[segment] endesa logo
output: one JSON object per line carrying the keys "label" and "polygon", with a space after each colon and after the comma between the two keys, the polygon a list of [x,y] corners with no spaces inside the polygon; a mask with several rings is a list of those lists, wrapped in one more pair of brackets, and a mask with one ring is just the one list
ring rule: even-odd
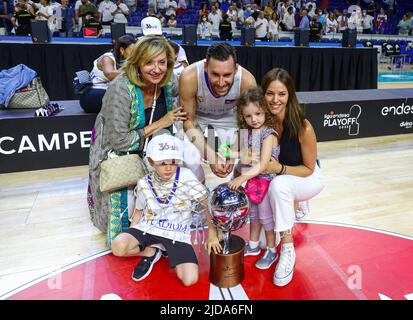
{"label": "endesa logo", "polygon": [[391,116],[406,115],[413,114],[413,106],[408,105],[403,102],[402,104],[396,107],[397,106],[392,106],[388,107],[386,106],[381,109],[381,114],[384,116]]}
{"label": "endesa logo", "polygon": [[356,104],[351,106],[348,113],[335,113],[334,111],[330,111],[328,114],[324,114],[323,127],[335,127],[339,129],[348,129],[348,135],[359,135],[359,126],[358,119],[361,114],[361,107]]}

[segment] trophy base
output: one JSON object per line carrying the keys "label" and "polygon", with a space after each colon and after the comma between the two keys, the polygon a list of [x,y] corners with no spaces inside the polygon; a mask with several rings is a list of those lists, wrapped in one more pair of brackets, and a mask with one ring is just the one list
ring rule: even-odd
{"label": "trophy base", "polygon": [[[212,250],[210,257],[210,270],[209,279],[211,283],[218,287],[225,288],[231,288],[241,283],[244,278],[244,253],[245,241],[241,237],[234,235],[230,235],[230,250],[229,254],[221,254],[223,253],[215,254]],[[223,244],[221,241],[221,245],[223,248]]]}

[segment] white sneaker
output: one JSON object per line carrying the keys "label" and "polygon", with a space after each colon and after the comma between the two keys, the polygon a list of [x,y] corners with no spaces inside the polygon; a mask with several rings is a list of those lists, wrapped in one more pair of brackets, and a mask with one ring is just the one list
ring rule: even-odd
{"label": "white sneaker", "polygon": [[273,281],[274,285],[279,286],[284,286],[288,284],[292,280],[294,271],[296,256],[293,244],[286,244],[282,245],[280,254],[280,258],[275,270],[273,277]]}
{"label": "white sneaker", "polygon": [[303,202],[299,202],[298,206],[300,207],[296,210],[295,211],[296,220],[298,221],[303,219],[307,217],[310,211],[309,210],[309,205],[308,201],[301,201]]}

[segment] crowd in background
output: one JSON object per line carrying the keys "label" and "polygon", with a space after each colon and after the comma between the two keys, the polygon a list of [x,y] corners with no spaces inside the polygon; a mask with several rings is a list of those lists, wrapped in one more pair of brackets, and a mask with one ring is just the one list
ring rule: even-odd
{"label": "crowd in background", "polygon": [[[347,29],[356,29],[358,33],[384,33],[390,18],[394,17],[397,11],[397,0],[343,0],[344,6],[351,9],[340,10],[334,6],[337,2],[325,0],[242,0],[235,1],[223,0],[211,0],[203,2],[199,0],[151,0],[147,1],[133,0],[59,0],[59,2],[52,0],[0,0],[0,19],[6,29],[7,34],[26,35],[30,34],[30,19],[47,20],[51,32],[57,32],[62,36],[72,36],[74,32],[80,31],[83,26],[96,26],[101,30],[103,25],[109,25],[113,22],[131,24],[130,16],[145,9],[143,16],[155,16],[159,18],[163,26],[171,28],[182,27],[177,20],[177,16],[186,16],[189,8],[199,8],[197,13],[198,27],[198,34],[200,39],[213,39],[218,37],[222,40],[231,40],[233,36],[233,31],[245,27],[254,27],[257,39],[263,41],[278,41],[279,31],[292,31],[296,29],[309,29],[313,41],[320,40],[323,35],[342,32]],[[413,27],[413,12],[403,12],[403,16],[397,24],[395,31],[400,35],[411,35]]]}

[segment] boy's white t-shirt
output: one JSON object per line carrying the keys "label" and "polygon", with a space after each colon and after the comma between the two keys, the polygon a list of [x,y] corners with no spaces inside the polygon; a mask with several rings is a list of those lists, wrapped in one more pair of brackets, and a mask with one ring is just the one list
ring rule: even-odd
{"label": "boy's white t-shirt", "polygon": [[[191,208],[192,210],[191,200],[198,199],[208,195],[207,190],[205,186],[199,182],[190,169],[180,167],[180,172],[176,190],[169,204],[161,204],[157,201],[146,176],[139,180],[134,192],[136,197],[135,208],[138,210],[143,210],[143,215],[139,223],[131,227],[145,232],[173,240],[191,244],[191,238],[190,227],[192,220]],[[159,197],[163,198],[168,196],[172,190],[175,179],[175,174],[164,187],[163,186],[162,190],[156,189]]]}

